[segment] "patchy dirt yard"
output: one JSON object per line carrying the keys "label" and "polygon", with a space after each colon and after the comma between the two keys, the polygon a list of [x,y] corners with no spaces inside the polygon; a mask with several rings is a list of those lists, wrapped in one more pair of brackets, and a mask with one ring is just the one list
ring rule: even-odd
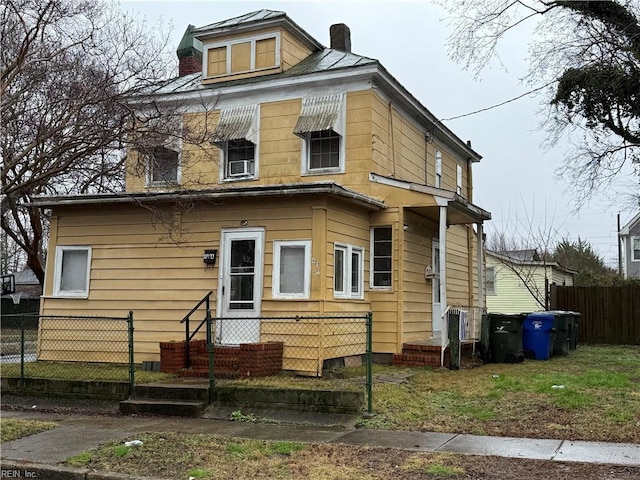
{"label": "patchy dirt yard", "polygon": [[69,464],[98,470],[172,478],[231,479],[260,479],[354,480],[358,479],[384,480],[393,478],[410,480],[427,479],[481,479],[520,480],[524,478],[547,480],[600,480],[604,479],[633,480],[640,478],[640,468],[578,463],[569,463],[496,457],[413,452],[405,450],[337,445],[311,445],[289,442],[271,442],[225,438],[209,435],[196,435],[171,433],[161,434],[154,433],[136,436],[143,441],[143,446],[127,447],[122,442],[108,444],[98,450],[84,453],[69,460]]}

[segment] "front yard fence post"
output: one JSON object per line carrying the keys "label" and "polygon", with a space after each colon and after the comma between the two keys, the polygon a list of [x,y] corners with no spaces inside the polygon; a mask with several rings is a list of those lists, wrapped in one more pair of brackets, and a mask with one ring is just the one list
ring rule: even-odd
{"label": "front yard fence post", "polygon": [[21,315],[20,318],[21,342],[20,353],[21,357],[20,358],[20,388],[24,388],[25,384],[25,371],[24,373],[25,365],[25,332],[24,319],[24,315]]}
{"label": "front yard fence post", "polygon": [[209,368],[209,393],[208,395],[209,403],[212,403],[214,395],[215,381],[214,354],[214,345],[213,324],[209,303],[209,299],[207,297],[206,314],[206,337]]}
{"label": "front yard fence post", "polygon": [[133,395],[135,380],[135,375],[134,352],[134,336],[133,315],[133,311],[129,311],[127,319],[128,331],[128,337],[129,359],[129,378],[131,391]]}
{"label": "front yard fence post", "polygon": [[367,338],[366,355],[367,399],[367,413],[372,415],[372,389],[373,385],[372,366],[372,312],[368,312],[366,319],[366,330]]}

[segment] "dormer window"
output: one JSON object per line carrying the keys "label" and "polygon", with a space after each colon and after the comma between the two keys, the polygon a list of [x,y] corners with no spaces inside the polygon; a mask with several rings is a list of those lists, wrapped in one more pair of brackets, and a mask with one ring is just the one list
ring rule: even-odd
{"label": "dormer window", "polygon": [[345,146],[344,135],[345,114],[343,94],[323,96],[303,98],[301,112],[294,130],[295,134],[302,138],[303,146],[302,172],[305,174],[344,173]]}
{"label": "dormer window", "polygon": [[220,148],[221,154],[220,168],[222,181],[229,181],[245,179],[255,179],[258,175],[258,132],[259,110],[257,104],[248,106],[236,107],[221,110],[219,122],[214,132],[212,142]]}
{"label": "dormer window", "polygon": [[264,34],[205,45],[205,50],[203,58],[204,79],[245,73],[280,67],[280,32]]}

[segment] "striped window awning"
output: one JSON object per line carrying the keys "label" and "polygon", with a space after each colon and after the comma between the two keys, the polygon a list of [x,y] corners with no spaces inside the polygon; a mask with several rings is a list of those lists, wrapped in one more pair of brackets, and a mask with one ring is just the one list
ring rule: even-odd
{"label": "striped window awning", "polygon": [[247,106],[236,107],[221,110],[219,121],[212,136],[211,143],[220,146],[226,142],[232,140],[246,139],[257,144],[258,105],[249,105]]}
{"label": "striped window awning", "polygon": [[302,102],[302,109],[293,133],[300,136],[313,132],[332,130],[340,135],[344,135],[343,130],[343,116],[342,112],[343,94],[330,95],[304,98]]}

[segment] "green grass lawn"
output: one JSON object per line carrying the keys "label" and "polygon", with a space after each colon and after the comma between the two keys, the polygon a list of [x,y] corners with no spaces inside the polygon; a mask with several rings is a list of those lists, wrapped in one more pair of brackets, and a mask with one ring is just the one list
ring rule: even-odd
{"label": "green grass lawn", "polygon": [[53,429],[58,425],[52,422],[5,418],[0,418],[0,430],[1,442],[5,442],[14,440],[34,434]]}
{"label": "green grass lawn", "polygon": [[583,346],[564,357],[553,357],[548,361],[527,361],[521,364],[489,364],[471,369],[456,371],[421,369],[413,369],[409,381],[400,385],[378,384],[374,387],[373,405],[376,417],[360,421],[360,427],[374,428],[468,433],[490,435],[542,438],[556,438],[640,443],[640,346]]}
{"label": "green grass lawn", "polygon": [[[373,418],[363,418],[358,422],[361,428],[415,430],[504,436],[640,443],[640,346],[581,346],[567,356],[555,356],[547,361],[528,360],[521,364],[493,364],[457,371],[427,368],[399,369],[389,366],[374,366],[374,377],[393,372],[411,374],[402,384],[375,382],[373,390]],[[364,389],[364,368],[339,370],[323,379],[297,377],[285,374],[274,377],[235,380],[227,383],[239,385],[287,388],[340,390]],[[27,377],[56,378],[75,380],[105,380],[128,381],[127,366],[69,363],[37,362],[25,365]],[[167,374],[137,371],[136,383],[167,381],[174,377]],[[2,365],[2,377],[19,375],[19,365]]]}
{"label": "green grass lawn", "polygon": [[[59,362],[40,361],[25,363],[25,378],[40,378],[70,380],[84,380],[117,381],[125,382],[129,381],[129,370],[127,365],[74,362]],[[173,375],[159,372],[135,371],[135,383],[144,383],[167,380],[174,377]],[[2,366],[1,377],[20,377],[20,364],[7,364]]]}

